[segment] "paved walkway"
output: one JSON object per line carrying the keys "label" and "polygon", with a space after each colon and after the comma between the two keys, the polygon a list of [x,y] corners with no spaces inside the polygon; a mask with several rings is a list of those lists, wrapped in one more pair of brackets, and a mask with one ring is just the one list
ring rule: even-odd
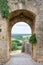
{"label": "paved walkway", "polygon": [[36,62],[33,60],[32,59],[30,55],[29,54],[21,53],[17,54],[19,53],[12,53],[11,56],[10,60],[5,64],[3,65],[43,65],[42,61],[41,63]]}

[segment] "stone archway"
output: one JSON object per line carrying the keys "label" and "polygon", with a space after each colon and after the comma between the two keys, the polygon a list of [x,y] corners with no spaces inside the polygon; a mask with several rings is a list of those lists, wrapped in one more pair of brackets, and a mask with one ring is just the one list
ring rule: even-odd
{"label": "stone archway", "polygon": [[[10,56],[9,56],[10,55],[9,53],[10,53],[9,50],[10,49],[10,44],[11,44],[11,28],[12,28],[13,24],[17,23],[17,22],[23,21],[23,22],[26,22],[28,25],[30,25],[31,29],[32,29],[32,33],[36,33],[36,37],[37,37],[37,43],[36,46],[34,50],[35,52],[34,52],[34,58],[35,58],[35,60],[37,60],[37,61],[43,61],[43,1],[42,0],[40,1],[40,0],[37,1],[36,0],[29,0],[29,1],[26,1],[25,5],[23,5],[24,4],[18,1],[18,3],[15,3],[16,2],[16,0],[14,1],[13,0],[8,0],[9,12],[11,12],[8,19],[6,20],[6,19],[2,18],[1,13],[0,13],[0,62],[6,62],[9,59]],[[35,17],[37,18],[35,19]],[[21,7],[20,4],[21,4]],[[35,12],[33,13],[33,12]],[[34,14],[34,13],[36,13]],[[36,14],[36,15],[35,15]],[[36,21],[36,22],[35,22]],[[4,44],[3,43],[4,43]]]}
{"label": "stone archway", "polygon": [[[21,9],[22,10],[17,10],[11,13],[10,14],[9,18],[8,19],[8,38],[9,42],[8,40],[9,44],[9,52],[10,54],[11,46],[11,30],[13,25],[21,21],[27,23],[29,25],[30,25],[32,32],[32,34],[35,33],[35,17],[36,15],[32,12],[27,10]],[[32,54],[33,54],[33,53],[32,52]]]}
{"label": "stone archway", "polygon": [[[25,21],[28,25],[29,24],[32,29],[32,32],[34,30],[35,26],[35,16],[36,16],[33,12],[26,10],[22,10],[24,9],[20,10],[17,10],[11,13],[10,14],[9,19],[8,17],[8,21],[10,28],[16,23],[21,21]],[[13,22],[12,23],[12,21],[13,21]]]}

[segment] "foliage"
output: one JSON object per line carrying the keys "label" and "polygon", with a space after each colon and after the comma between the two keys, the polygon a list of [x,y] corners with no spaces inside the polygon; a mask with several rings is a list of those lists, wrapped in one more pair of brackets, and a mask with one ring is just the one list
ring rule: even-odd
{"label": "foliage", "polygon": [[14,41],[11,46],[12,51],[15,50],[17,50],[17,43],[16,45]]}
{"label": "foliage", "polygon": [[17,42],[17,46],[22,46],[22,43],[19,42],[18,44]]}
{"label": "foliage", "polygon": [[29,40],[30,43],[32,44],[36,44],[37,42],[36,35],[34,34],[32,34]]}
{"label": "foliage", "polygon": [[9,8],[7,4],[8,4],[8,1],[6,0],[0,0],[0,11],[2,15],[2,17],[7,19],[9,15],[9,9],[8,11]]}
{"label": "foliage", "polygon": [[15,50],[20,50],[19,46],[21,46],[23,44],[21,43],[17,40],[12,40],[12,44],[11,47],[12,51]]}
{"label": "foliage", "polygon": [[12,43],[14,43],[18,46],[21,46],[23,44],[19,42],[21,41],[16,40],[13,40]]}

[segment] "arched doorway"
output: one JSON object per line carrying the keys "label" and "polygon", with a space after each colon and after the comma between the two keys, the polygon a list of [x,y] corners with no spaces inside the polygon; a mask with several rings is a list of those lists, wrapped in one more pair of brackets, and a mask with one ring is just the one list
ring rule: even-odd
{"label": "arched doorway", "polygon": [[[30,25],[32,32],[33,35],[35,32],[35,16],[36,16],[33,12],[26,10],[22,9],[24,10],[17,10],[11,13],[10,14],[9,18],[8,19],[8,35],[9,39],[8,37],[9,41],[9,52],[11,49],[11,29],[13,25],[21,21],[23,21],[29,25]],[[32,52],[32,54],[33,54],[33,53]]]}
{"label": "arched doorway", "polygon": [[[27,23],[23,22],[19,22],[15,24],[14,24],[11,30],[11,51],[12,53],[10,54],[14,53],[18,53],[18,54],[22,52],[23,51],[23,47],[24,43],[24,41],[27,46],[29,43],[29,39],[32,33],[31,28]],[[24,45],[24,47],[25,47],[25,46]],[[30,50],[29,49],[29,51],[30,51]],[[28,51],[27,50],[27,52],[28,52]],[[24,53],[25,53],[25,52],[24,51]]]}

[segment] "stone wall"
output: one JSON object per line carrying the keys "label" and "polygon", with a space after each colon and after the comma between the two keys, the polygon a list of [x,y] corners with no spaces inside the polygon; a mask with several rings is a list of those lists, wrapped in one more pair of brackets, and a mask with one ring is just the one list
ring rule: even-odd
{"label": "stone wall", "polygon": [[9,53],[8,49],[9,51],[8,46],[8,37],[7,33],[8,35],[7,28],[7,21],[1,17],[1,14],[0,16],[0,62],[4,62],[7,61],[7,60],[9,56],[8,51]]}
{"label": "stone wall", "polygon": [[27,43],[28,42],[23,42],[22,45],[22,52],[25,53],[32,55],[32,46],[29,42]]}
{"label": "stone wall", "polygon": [[[35,21],[35,30],[34,33],[36,33],[36,37],[37,37],[37,43],[33,50],[34,52],[33,52],[33,58],[38,61],[43,61],[43,0],[30,0],[28,1],[26,0],[26,2],[24,6],[20,1],[17,3],[14,2],[14,0],[8,0],[9,1],[8,4],[10,8],[9,8],[9,11],[11,15],[11,12],[15,11],[16,10],[24,9],[33,12],[36,15],[36,17],[34,21]],[[11,38],[9,37],[9,32],[8,32],[8,23],[7,24],[8,20],[6,20],[4,19],[0,16],[0,62],[5,62],[8,61],[9,58],[10,58],[10,52],[9,52],[9,44],[11,42],[11,40],[9,40]],[[16,0],[15,0],[16,1]],[[1,14],[0,15],[1,15]],[[10,42],[9,41],[10,41]]]}

